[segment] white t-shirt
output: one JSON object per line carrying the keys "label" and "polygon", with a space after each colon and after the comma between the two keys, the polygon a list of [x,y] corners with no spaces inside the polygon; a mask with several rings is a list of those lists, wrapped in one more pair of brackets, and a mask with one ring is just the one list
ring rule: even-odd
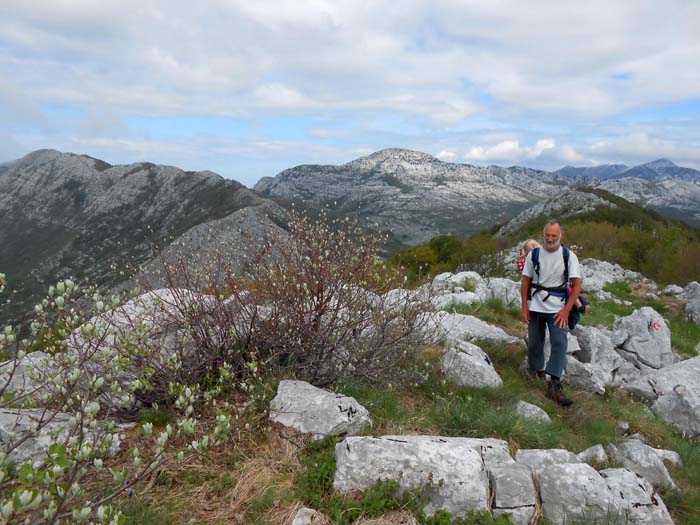
{"label": "white t-shirt", "polygon": [[[532,278],[533,282],[545,287],[552,288],[560,286],[564,283],[564,264],[563,249],[560,245],[556,252],[549,252],[543,247],[539,249],[539,279],[535,274],[532,259],[533,250],[527,256],[523,270],[522,275]],[[545,301],[542,300],[548,295],[544,290],[534,294],[532,300],[528,301],[528,308],[532,311],[543,313],[557,313],[565,306],[565,298],[552,295]],[[568,273],[570,278],[581,278],[579,263],[577,256],[569,249]]]}

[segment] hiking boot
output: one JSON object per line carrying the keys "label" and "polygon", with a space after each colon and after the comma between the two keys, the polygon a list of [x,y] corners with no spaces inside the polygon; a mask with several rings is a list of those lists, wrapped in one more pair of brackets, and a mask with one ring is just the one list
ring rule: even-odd
{"label": "hiking boot", "polygon": [[552,380],[548,382],[547,387],[546,397],[553,400],[561,406],[566,407],[573,405],[573,401],[565,396],[562,390],[562,386],[560,381]]}

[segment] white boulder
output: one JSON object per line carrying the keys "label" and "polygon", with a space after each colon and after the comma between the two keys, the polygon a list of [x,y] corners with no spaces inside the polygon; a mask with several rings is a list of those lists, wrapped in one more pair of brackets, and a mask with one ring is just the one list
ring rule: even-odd
{"label": "white boulder", "polygon": [[455,344],[446,350],[442,358],[442,369],[448,380],[460,386],[481,388],[486,387],[496,388],[502,385],[502,381],[487,354],[477,346],[466,341],[462,341]]}
{"label": "white boulder", "polygon": [[536,405],[528,403],[522,400],[519,400],[515,407],[515,411],[520,417],[531,420],[549,424],[551,420],[546,411],[545,411],[540,407]]}
{"label": "white boulder", "polygon": [[489,482],[487,470],[481,450],[484,445],[475,445],[479,440],[430,436],[384,436],[380,437],[348,437],[336,446],[335,454],[337,466],[334,481],[334,488],[343,493],[367,489],[378,480],[394,480],[403,488],[411,490],[424,489],[429,500],[424,510],[429,517],[442,508],[456,517],[466,517],[470,511],[489,511]]}
{"label": "white boulder", "polygon": [[335,435],[353,435],[361,432],[368,425],[372,424],[367,410],[357,402],[354,398],[323,390],[303,381],[284,380],[279,383],[277,394],[270,404],[270,419],[283,425],[311,435],[316,440]]}

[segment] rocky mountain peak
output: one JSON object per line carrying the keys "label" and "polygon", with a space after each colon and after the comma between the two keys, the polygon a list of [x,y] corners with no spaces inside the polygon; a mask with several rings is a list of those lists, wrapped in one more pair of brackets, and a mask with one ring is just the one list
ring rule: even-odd
{"label": "rocky mountain peak", "polygon": [[361,169],[370,170],[379,168],[390,169],[397,166],[407,166],[441,164],[440,160],[428,154],[408,149],[394,148],[387,148],[375,152],[370,155],[356,159],[346,164],[345,166],[352,169]]}
{"label": "rocky mountain peak", "polygon": [[670,160],[666,158],[662,158],[642,165],[639,167],[644,167],[649,168],[655,170],[659,169],[672,168],[676,168],[679,166]]}

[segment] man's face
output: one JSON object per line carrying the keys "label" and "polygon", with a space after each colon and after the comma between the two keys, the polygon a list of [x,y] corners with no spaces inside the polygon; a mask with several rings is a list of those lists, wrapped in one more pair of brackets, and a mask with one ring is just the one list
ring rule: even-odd
{"label": "man's face", "polygon": [[562,236],[561,230],[559,225],[547,225],[544,230],[544,238],[545,248],[549,251],[556,251],[559,247]]}

